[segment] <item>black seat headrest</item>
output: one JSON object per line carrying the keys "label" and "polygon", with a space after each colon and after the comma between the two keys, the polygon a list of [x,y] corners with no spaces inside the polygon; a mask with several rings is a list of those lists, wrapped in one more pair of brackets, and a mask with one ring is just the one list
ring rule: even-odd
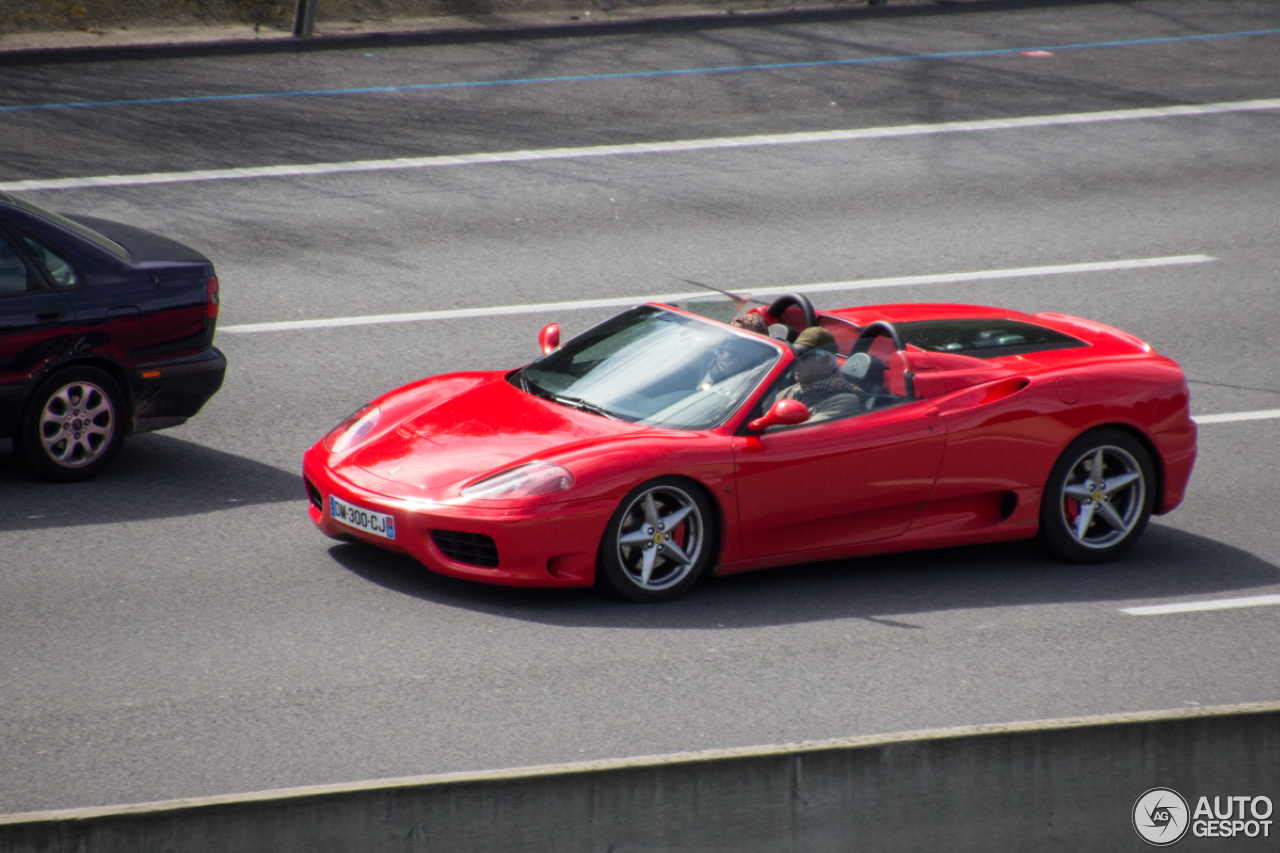
{"label": "black seat headrest", "polygon": [[884,365],[879,359],[865,352],[853,354],[847,358],[841,368],[841,373],[845,378],[861,383],[868,382],[877,383],[882,379],[884,372]]}

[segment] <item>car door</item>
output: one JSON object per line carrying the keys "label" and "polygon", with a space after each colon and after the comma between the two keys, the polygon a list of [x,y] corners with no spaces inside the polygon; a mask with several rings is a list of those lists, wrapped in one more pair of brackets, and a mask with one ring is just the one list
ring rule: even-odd
{"label": "car door", "polygon": [[948,440],[938,479],[930,499],[930,505],[953,504],[953,516],[965,505],[980,513],[982,503],[963,504],[973,496],[1015,494],[1019,500],[1033,496],[1025,490],[1039,490],[1044,484],[1060,450],[1073,438],[1073,426],[1057,417],[1063,406],[1051,382],[1034,382],[1024,375],[1015,375],[937,400],[938,416],[946,425]]}
{"label": "car door", "polygon": [[11,437],[15,431],[23,398],[33,378],[43,366],[71,348],[76,329],[76,317],[72,306],[64,295],[53,290],[4,230],[0,228],[0,436]]}
{"label": "car door", "polygon": [[30,258],[59,292],[64,293],[75,309],[80,347],[120,361],[126,360],[140,337],[142,328],[139,304],[146,304],[147,299],[156,300],[157,286],[145,272],[126,269],[113,269],[104,275],[99,269],[94,288],[87,287],[85,277],[67,254],[55,248],[49,243],[28,233],[21,233],[18,239]]}
{"label": "car door", "polygon": [[735,437],[733,443],[736,471],[741,555],[743,559],[850,545],[893,537],[903,533],[929,495],[941,462],[945,442],[943,421],[929,413],[927,401],[905,402],[889,408],[874,409],[840,420],[830,420]]}

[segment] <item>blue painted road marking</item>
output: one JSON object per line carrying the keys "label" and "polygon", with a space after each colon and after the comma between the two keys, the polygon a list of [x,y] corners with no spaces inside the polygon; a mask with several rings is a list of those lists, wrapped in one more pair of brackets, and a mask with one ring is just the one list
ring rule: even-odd
{"label": "blue painted road marking", "polygon": [[1076,50],[1127,47],[1280,34],[1280,29],[1262,30],[1049,46],[1037,46],[924,54],[869,57],[850,59],[614,73],[606,74],[439,83],[378,87],[178,97],[148,99],[0,106],[0,112],[120,106],[156,105],[296,97],[375,94],[466,88],[611,80],[824,67],[905,61],[938,60],[1008,55],[1036,51],[1060,52]]}

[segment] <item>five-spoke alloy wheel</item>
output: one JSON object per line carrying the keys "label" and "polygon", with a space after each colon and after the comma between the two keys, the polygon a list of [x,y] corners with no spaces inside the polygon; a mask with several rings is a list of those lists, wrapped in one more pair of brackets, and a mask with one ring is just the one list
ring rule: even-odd
{"label": "five-spoke alloy wheel", "polygon": [[713,553],[712,518],[710,507],[698,488],[678,478],[661,478],[644,484],[626,495],[606,529],[599,556],[601,580],[620,596],[636,602],[655,602],[673,599],[681,595],[695,583],[710,561]]}
{"label": "five-spoke alloy wheel", "polygon": [[1145,528],[1153,509],[1155,480],[1150,455],[1137,439],[1120,429],[1104,428],[1085,434],[1072,443],[1060,457],[1048,479],[1041,506],[1041,531],[1050,549],[1060,557],[1078,563],[1097,563],[1116,558],[1134,544]]}
{"label": "five-spoke alloy wheel", "polygon": [[125,433],[123,418],[126,413],[118,386],[108,374],[95,368],[83,367],[61,371],[50,377],[38,387],[25,412],[21,440],[24,457],[34,472],[45,479],[65,482],[89,479],[105,468],[120,445]]}

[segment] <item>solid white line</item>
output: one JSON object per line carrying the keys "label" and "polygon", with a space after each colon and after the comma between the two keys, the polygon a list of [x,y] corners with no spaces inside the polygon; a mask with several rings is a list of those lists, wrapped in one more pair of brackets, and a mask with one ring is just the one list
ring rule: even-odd
{"label": "solid white line", "polygon": [[1121,609],[1121,612],[1132,615],[1155,615],[1179,613],[1280,605],[1280,595],[1262,595],[1264,596],[1247,597],[1190,602],[1163,605],[1141,606]]}
{"label": "solid white line", "polygon": [[1242,421],[1280,418],[1280,409],[1245,412],[1193,416],[1192,420],[1201,425],[1207,424]]}
{"label": "solid white line", "polygon": [[[256,323],[220,327],[219,332],[239,334],[425,321],[633,306],[650,302],[671,302],[714,295],[711,291],[631,296],[561,302],[469,308],[309,320]],[[1178,256],[954,273],[895,277],[761,288],[750,290],[752,296],[765,296],[793,292],[810,293],[963,282],[1037,276],[1124,270],[1202,263],[1215,260],[1212,256],[1202,255]]]}
{"label": "solid white line", "polygon": [[571,159],[623,155],[664,153],[870,139],[1088,124],[1280,109],[1280,98],[1243,101],[982,120],[810,132],[579,147],[325,163],[247,167],[176,172],[51,179],[37,179],[0,182],[0,191],[28,191],[294,176]]}

